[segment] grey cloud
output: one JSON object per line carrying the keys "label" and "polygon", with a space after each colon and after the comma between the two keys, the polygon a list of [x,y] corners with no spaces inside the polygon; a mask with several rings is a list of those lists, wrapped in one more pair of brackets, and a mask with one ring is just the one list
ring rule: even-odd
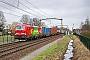
{"label": "grey cloud", "polygon": [[[63,24],[66,24],[70,26],[71,29],[73,22],[75,25],[75,27],[79,27],[80,23],[80,22],[85,20],[87,16],[90,18],[90,0],[27,0],[30,2],[34,5],[48,14],[54,16],[58,18],[63,18],[64,20],[63,19]],[[29,4],[24,0],[18,0],[21,2],[25,5],[34,10],[37,12],[38,12],[48,17],[51,17],[49,16],[48,16],[35,8]],[[9,22],[8,23],[11,21],[11,22],[15,21],[19,21],[20,18],[16,17],[18,18],[14,17],[13,15],[12,17],[10,15],[5,15],[5,16]],[[0,5],[2,5],[15,10],[22,13],[26,14],[28,13],[25,13],[17,9],[11,7],[0,2]],[[8,3],[15,5],[13,6],[17,6],[17,1],[15,0],[3,0],[8,2],[10,2]],[[35,13],[31,11],[25,7],[19,4],[19,7],[30,12],[30,13],[34,13],[34,14],[39,15]],[[4,8],[1,8],[0,6],[0,10],[4,10]],[[12,18],[13,16],[13,18],[17,18],[15,19],[12,21]],[[11,11],[9,11],[5,9],[6,10],[5,11],[9,12]],[[16,13],[15,12],[11,12],[13,13],[16,14]],[[18,14],[16,15],[20,15],[21,17],[21,14]]]}

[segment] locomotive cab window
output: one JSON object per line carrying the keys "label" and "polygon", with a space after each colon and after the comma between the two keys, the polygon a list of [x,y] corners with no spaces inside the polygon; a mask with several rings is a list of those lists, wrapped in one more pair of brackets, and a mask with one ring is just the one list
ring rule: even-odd
{"label": "locomotive cab window", "polygon": [[25,28],[25,26],[16,26],[16,30],[24,30]]}

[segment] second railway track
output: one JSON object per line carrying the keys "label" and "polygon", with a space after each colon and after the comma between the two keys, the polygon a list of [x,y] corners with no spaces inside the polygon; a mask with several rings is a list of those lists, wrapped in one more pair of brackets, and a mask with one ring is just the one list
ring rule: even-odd
{"label": "second railway track", "polygon": [[[2,45],[2,46],[0,46],[0,60],[8,60],[9,59],[9,60],[17,60],[17,59],[20,59],[22,56],[26,55],[32,51],[43,46],[43,45],[45,45],[61,37],[61,35],[51,36],[52,37],[42,38],[42,39],[38,39],[38,40],[32,40],[27,42],[18,42],[18,43],[14,43],[9,45],[4,45],[4,46]],[[2,47],[3,46],[3,47]],[[28,50],[29,50],[29,51]],[[18,55],[19,55],[19,56]]]}

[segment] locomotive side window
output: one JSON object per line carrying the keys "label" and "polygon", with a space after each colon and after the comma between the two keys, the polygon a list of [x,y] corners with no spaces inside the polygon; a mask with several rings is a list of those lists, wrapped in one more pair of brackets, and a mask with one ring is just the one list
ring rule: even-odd
{"label": "locomotive side window", "polygon": [[16,30],[24,30],[25,28],[25,26],[16,26]]}

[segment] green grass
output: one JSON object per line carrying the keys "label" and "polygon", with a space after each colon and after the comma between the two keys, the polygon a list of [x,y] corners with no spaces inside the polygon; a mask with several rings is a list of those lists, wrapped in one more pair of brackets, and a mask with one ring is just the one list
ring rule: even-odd
{"label": "green grass", "polygon": [[70,37],[74,36],[72,35],[68,35],[66,36],[65,36],[63,40],[61,40],[57,43],[53,45],[46,50],[41,54],[33,59],[36,60],[45,60],[45,56],[46,57],[50,60],[53,60],[53,57],[58,55],[60,50],[62,53],[65,53],[66,48],[69,41],[70,41]]}
{"label": "green grass", "polygon": [[[2,41],[5,40],[3,41],[7,40],[7,36],[0,36],[0,41]],[[14,37],[15,36],[8,36],[8,40],[11,40],[12,39],[13,41]]]}

